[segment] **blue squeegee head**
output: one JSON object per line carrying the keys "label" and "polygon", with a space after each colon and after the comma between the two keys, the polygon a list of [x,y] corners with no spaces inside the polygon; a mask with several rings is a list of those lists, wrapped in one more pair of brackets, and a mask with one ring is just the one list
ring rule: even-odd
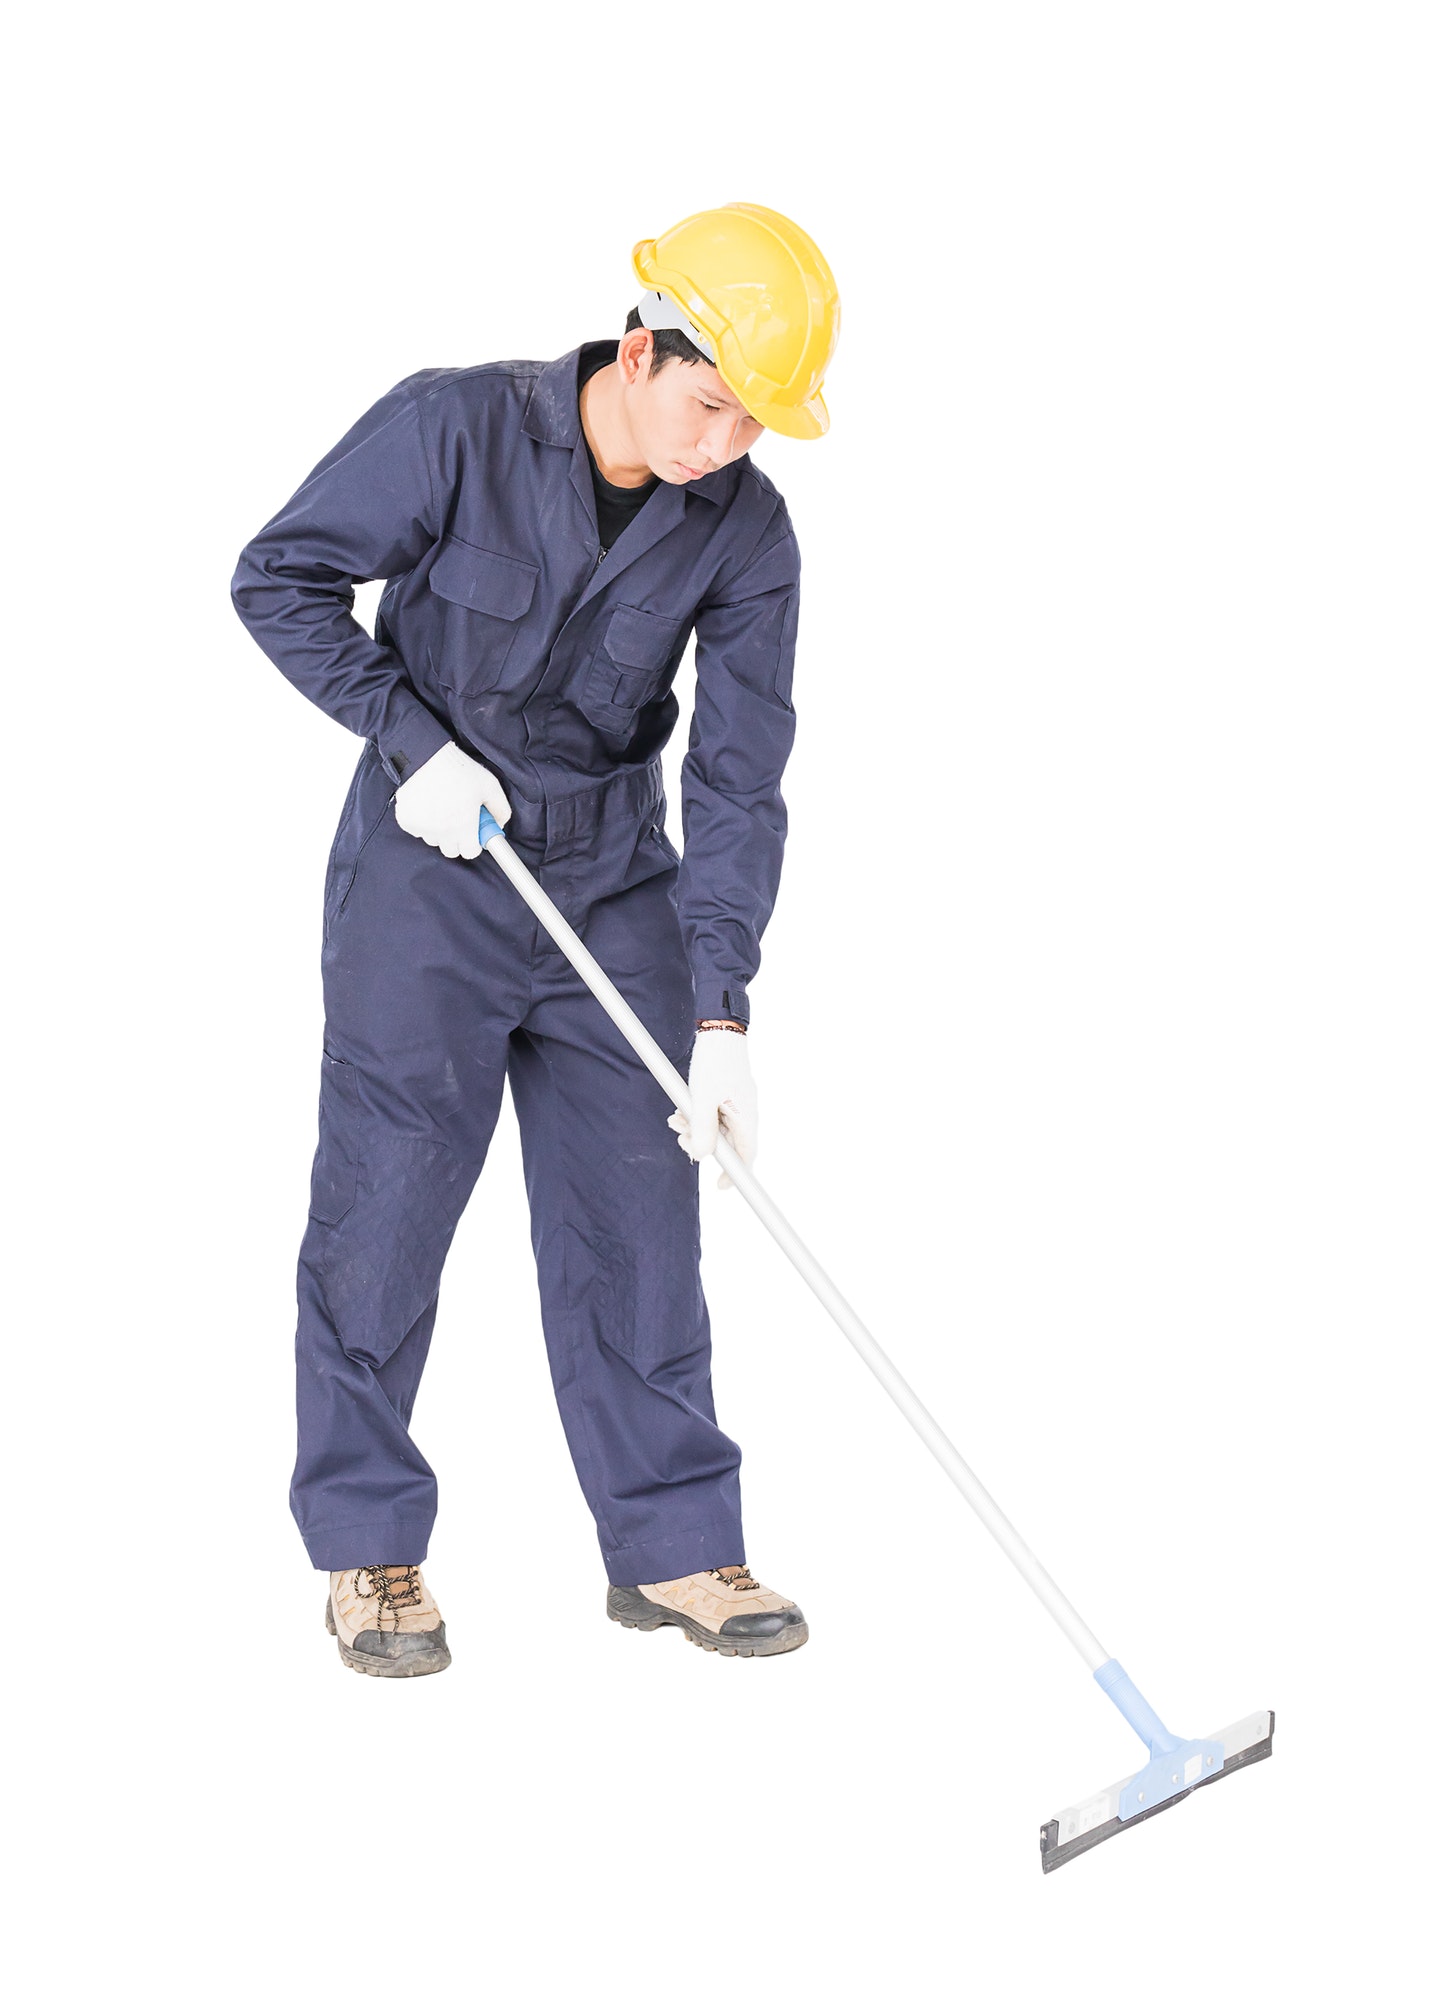
{"label": "blue squeegee head", "polygon": [[1048,1873],[1113,1836],[1138,1825],[1207,1786],[1271,1755],[1275,1716],[1272,1711],[1260,1711],[1215,1734],[1223,1749],[1222,1768],[1172,1789],[1168,1783],[1171,1772],[1160,1773],[1168,1792],[1154,1805],[1139,1803],[1138,1783],[1146,1790],[1146,1773],[1133,1773],[1105,1790],[1065,1810],[1040,1828],[1043,1873]]}

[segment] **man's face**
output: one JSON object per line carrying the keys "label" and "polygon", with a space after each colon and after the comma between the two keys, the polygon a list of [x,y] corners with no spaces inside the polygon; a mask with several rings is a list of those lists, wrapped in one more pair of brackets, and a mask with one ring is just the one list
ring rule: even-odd
{"label": "man's face", "polygon": [[760,436],[763,426],[748,414],[709,362],[668,361],[654,377],[650,372],[652,335],[640,328],[622,338],[617,357],[628,416],[635,442],[651,472],[665,482],[684,484],[743,455]]}

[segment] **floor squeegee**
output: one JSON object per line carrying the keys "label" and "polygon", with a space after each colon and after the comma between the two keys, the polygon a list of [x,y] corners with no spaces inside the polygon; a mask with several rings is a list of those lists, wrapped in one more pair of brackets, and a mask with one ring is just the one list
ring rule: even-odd
{"label": "floor squeegee", "polygon": [[[1274,1713],[1258,1710],[1206,1739],[1181,1739],[1170,1733],[1119,1663],[1107,1653],[755,1178],[723,1137],[717,1145],[717,1161],[1087,1664],[1095,1680],[1147,1746],[1148,1760],[1140,1770],[1058,1813],[1040,1827],[1042,1867],[1048,1873],[1114,1835],[1139,1824],[1195,1792],[1272,1754]],[[490,812],[481,811],[479,839],[678,1110],[690,1115],[686,1082],[514,850]]]}

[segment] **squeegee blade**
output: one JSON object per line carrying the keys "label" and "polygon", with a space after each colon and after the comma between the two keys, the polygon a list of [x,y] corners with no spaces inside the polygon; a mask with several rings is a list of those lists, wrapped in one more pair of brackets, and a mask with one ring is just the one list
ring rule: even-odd
{"label": "squeegee blade", "polygon": [[1041,1827],[1041,1852],[1043,1872],[1048,1873],[1106,1840],[1166,1810],[1193,1793],[1271,1755],[1275,1716],[1271,1711],[1259,1711],[1215,1733],[1224,1750],[1223,1768],[1151,1807],[1124,1819],[1119,1816],[1119,1804],[1132,1774],[1099,1793],[1068,1808]]}

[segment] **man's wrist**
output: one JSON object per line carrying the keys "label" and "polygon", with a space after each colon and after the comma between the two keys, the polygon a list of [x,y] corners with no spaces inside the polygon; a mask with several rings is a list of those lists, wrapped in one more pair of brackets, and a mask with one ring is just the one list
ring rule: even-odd
{"label": "man's wrist", "polygon": [[698,1031],[717,1030],[733,1032],[744,1036],[748,1032],[745,1024],[727,1019],[699,1019],[696,1024]]}

